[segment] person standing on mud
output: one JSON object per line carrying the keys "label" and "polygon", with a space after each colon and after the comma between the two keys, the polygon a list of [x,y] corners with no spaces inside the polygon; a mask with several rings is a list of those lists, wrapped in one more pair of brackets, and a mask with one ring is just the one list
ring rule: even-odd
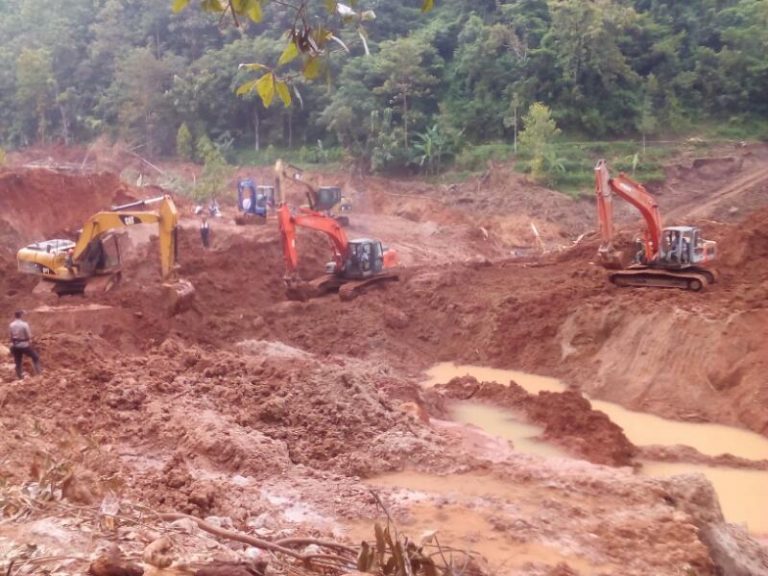
{"label": "person standing on mud", "polygon": [[210,226],[206,216],[203,216],[201,225],[200,230],[201,240],[204,248],[207,249],[210,247]]}
{"label": "person standing on mud", "polygon": [[39,356],[32,344],[32,334],[28,323],[22,319],[25,312],[20,310],[15,312],[15,319],[9,324],[9,330],[11,343],[10,350],[14,358],[16,372],[18,379],[23,379],[23,372],[22,368],[23,356],[29,356],[32,360],[35,373],[38,376],[41,372]]}

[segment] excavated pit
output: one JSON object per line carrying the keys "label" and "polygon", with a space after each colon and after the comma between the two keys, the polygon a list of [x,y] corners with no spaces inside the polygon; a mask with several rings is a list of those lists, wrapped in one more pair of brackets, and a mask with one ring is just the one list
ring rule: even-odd
{"label": "excavated pit", "polygon": [[[344,181],[360,214],[351,216],[350,236],[377,236],[400,251],[405,266],[400,282],[345,303],[334,297],[292,303],[285,298],[280,245],[272,226],[238,227],[227,208],[223,220],[213,220],[212,250],[202,250],[195,220],[185,217],[179,239],[181,274],[196,287],[196,306],[171,318],[164,314],[152,240],[140,246],[116,290],[77,303],[40,301],[32,292],[33,280],[15,274],[14,250],[29,239],[74,230],[88,215],[123,196],[142,197],[142,191],[111,180],[20,170],[0,173],[0,186],[13,186],[16,196],[0,194],[8,204],[0,253],[2,309],[7,318],[17,308],[28,309],[46,369],[44,376],[15,383],[12,364],[2,365],[0,432],[16,441],[2,444],[0,473],[11,482],[27,482],[47,457],[67,464],[76,479],[64,500],[96,506],[112,492],[160,510],[229,518],[239,530],[321,534],[355,541],[380,514],[365,479],[376,487],[404,530],[448,526],[469,509],[478,521],[449,543],[488,551],[492,569],[518,574],[676,574],[688,569],[715,575],[718,566],[739,565],[759,575],[766,552],[740,529],[724,524],[714,493],[703,478],[656,480],[566,457],[550,463],[445,420],[440,403],[419,387],[421,371],[442,360],[511,368],[560,377],[598,398],[677,419],[738,425],[765,434],[764,348],[767,340],[761,317],[768,288],[768,272],[758,263],[768,255],[764,233],[768,212],[757,211],[740,225],[704,223],[706,235],[720,241],[722,282],[704,295],[619,289],[607,284],[604,271],[592,263],[598,245],[589,235],[570,250],[520,258],[511,255],[520,245],[538,249],[529,224],[535,219],[546,247],[567,246],[593,227],[588,202],[576,208],[554,193],[531,187],[498,167],[478,207],[455,201],[477,187],[450,193],[413,182]],[[387,489],[377,480],[404,471],[444,478],[480,472],[523,492],[500,496],[490,489],[478,502],[466,494],[414,496],[420,489],[404,477]],[[548,425],[552,440],[568,437],[566,453],[594,441],[594,421],[607,425],[623,447],[613,465],[637,461],[612,420],[583,413],[584,430]],[[77,211],[65,212],[53,223],[31,224],[34,212],[77,186],[99,188],[78,193]],[[328,258],[326,245],[311,234],[301,234],[302,276],[309,280]],[[543,414],[582,404],[578,396],[544,395],[531,409]],[[516,189],[514,216],[492,208],[494,195],[509,194]],[[34,538],[21,526],[2,529],[1,538]]]}

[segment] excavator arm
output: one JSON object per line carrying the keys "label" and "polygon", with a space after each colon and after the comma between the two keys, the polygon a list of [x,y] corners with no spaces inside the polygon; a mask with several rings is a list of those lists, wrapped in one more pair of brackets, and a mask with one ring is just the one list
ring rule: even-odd
{"label": "excavator arm", "polygon": [[601,245],[599,249],[599,256],[604,266],[608,268],[621,268],[620,255],[613,245],[613,206],[612,199],[614,194],[623,199],[633,206],[641,213],[646,225],[643,235],[644,255],[647,262],[654,260],[659,250],[662,231],[661,217],[656,200],[643,186],[622,173],[617,177],[611,178],[605,160],[599,160],[595,167],[595,177],[598,217],[601,235]]}
{"label": "excavator arm", "polygon": [[337,220],[341,226],[349,226],[349,218],[340,212],[349,210],[351,206],[349,200],[342,195],[341,187],[327,186],[316,187],[303,178],[304,171],[279,159],[274,166],[275,178],[275,188],[278,198],[285,194],[284,183],[288,180],[295,182],[304,188],[309,210],[318,213],[323,213]]}
{"label": "excavator arm", "polygon": [[333,219],[322,214],[306,211],[293,215],[286,204],[282,204],[278,210],[278,221],[283,249],[286,273],[286,277],[295,277],[298,265],[298,253],[296,247],[296,227],[298,226],[322,232],[327,236],[333,250],[333,260],[337,271],[341,271],[348,251],[349,241],[341,226]]}
{"label": "excavator arm", "polygon": [[303,172],[301,169],[291,164],[278,160],[274,166],[275,176],[275,188],[277,192],[278,198],[282,198],[285,193],[283,185],[286,179],[297,183],[304,188],[310,210],[314,210],[317,202],[317,190],[308,182],[302,179]]}
{"label": "excavator arm", "polygon": [[[113,211],[105,211],[97,213],[86,222],[75,246],[72,258],[76,265],[90,252],[90,247],[108,232],[116,229],[139,224],[157,224],[159,233],[159,244],[162,278],[167,281],[172,275],[176,261],[176,233],[178,221],[178,213],[175,205],[169,195],[153,199],[141,201],[123,206],[115,207]],[[157,211],[150,211],[128,210],[132,208],[146,207],[159,202],[159,207]]]}

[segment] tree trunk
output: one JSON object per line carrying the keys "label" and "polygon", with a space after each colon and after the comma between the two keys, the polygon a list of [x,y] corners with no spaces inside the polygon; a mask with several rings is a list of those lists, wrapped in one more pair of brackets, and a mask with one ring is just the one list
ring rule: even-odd
{"label": "tree trunk", "polygon": [[517,106],[514,106],[513,119],[514,124],[513,129],[514,136],[513,137],[513,150],[514,154],[517,154],[517,138],[518,134],[517,117]]}
{"label": "tree trunk", "polygon": [[59,105],[59,110],[61,118],[62,126],[62,135],[64,140],[64,144],[67,145],[69,144],[69,121],[65,105],[61,103]]}
{"label": "tree trunk", "polygon": [[403,90],[403,113],[404,135],[404,144],[407,151],[409,143],[408,140],[408,109],[407,92]]}
{"label": "tree trunk", "polygon": [[38,122],[38,137],[39,141],[45,143],[46,135],[46,120],[44,112],[40,112]]}
{"label": "tree trunk", "polygon": [[258,152],[260,149],[260,119],[259,112],[258,103],[256,103],[254,109],[253,123],[254,131],[254,150]]}
{"label": "tree trunk", "polygon": [[150,157],[155,154],[154,141],[153,135],[152,114],[150,110],[145,113],[145,129],[146,149]]}
{"label": "tree trunk", "polygon": [[287,121],[288,127],[287,125],[288,131],[288,148],[293,150],[292,140],[293,142],[293,131],[292,116],[292,112],[289,108],[288,113]]}

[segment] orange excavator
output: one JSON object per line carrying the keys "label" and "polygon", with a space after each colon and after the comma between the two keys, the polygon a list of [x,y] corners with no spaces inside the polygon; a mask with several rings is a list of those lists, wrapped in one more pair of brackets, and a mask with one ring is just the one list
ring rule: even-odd
{"label": "orange excavator", "polygon": [[[661,215],[655,198],[641,185],[622,173],[615,177],[611,177],[605,160],[600,160],[595,167],[595,179],[598,214],[601,236],[601,243],[598,253],[599,262],[607,269],[616,270],[609,275],[610,281],[619,286],[650,287],[668,287],[699,291],[716,281],[715,272],[707,268],[716,257],[716,242],[704,240],[699,229],[692,226],[662,227]],[[624,267],[622,255],[613,245],[613,195],[620,197],[636,208],[644,218],[646,226],[642,236],[637,240],[638,248],[631,265]]]}
{"label": "orange excavator", "polygon": [[[277,216],[284,256],[285,268],[285,280],[288,298],[295,300],[304,300],[336,291],[342,300],[350,300],[372,285],[399,280],[399,276],[395,270],[398,262],[396,252],[383,246],[381,241],[367,238],[350,240],[337,220],[327,214],[308,208],[300,208],[295,214],[285,201],[278,177],[276,195],[278,203]],[[326,264],[326,273],[310,282],[302,281],[298,275],[298,254],[296,246],[296,227],[306,228],[324,233],[328,238],[333,254],[333,259]]]}

